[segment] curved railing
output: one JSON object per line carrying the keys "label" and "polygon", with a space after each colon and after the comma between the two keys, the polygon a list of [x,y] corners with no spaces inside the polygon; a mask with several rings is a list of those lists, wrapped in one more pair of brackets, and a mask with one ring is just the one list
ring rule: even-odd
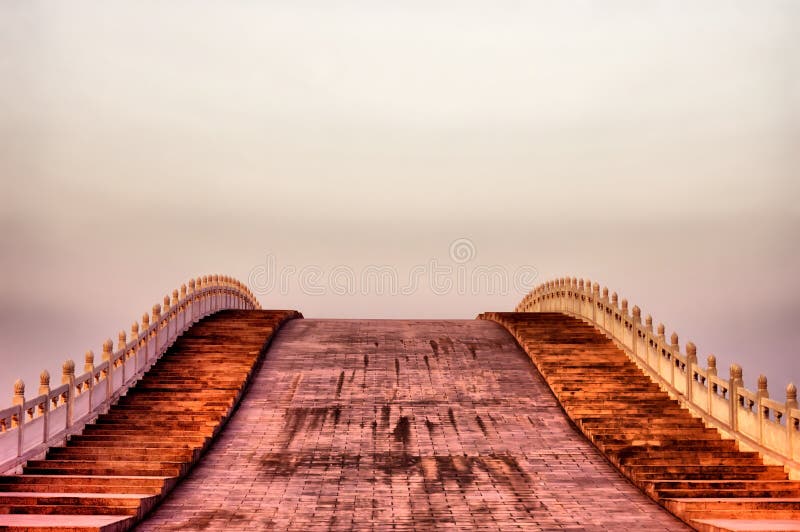
{"label": "curved railing", "polygon": [[20,379],[15,382],[12,406],[0,410],[0,471],[11,471],[27,460],[42,453],[50,446],[63,441],[67,436],[78,432],[89,422],[105,411],[157,361],[183,332],[200,319],[222,309],[260,309],[260,304],[246,286],[232,277],[217,275],[210,275],[192,279],[165,297],[162,304],[153,305],[151,314],[143,313],[141,323],[134,321],[129,337],[124,330],[119,332],[116,351],[110,338],[103,343],[102,362],[95,365],[93,351],[86,351],[83,373],[76,376],[74,360],[67,360],[63,365],[61,385],[51,389],[49,371],[42,371],[37,395],[29,400],[25,396],[25,385]]}
{"label": "curved railing", "polygon": [[734,438],[743,446],[759,452],[766,460],[784,465],[793,478],[800,478],[800,412],[795,384],[790,383],[786,388],[786,401],[778,401],[770,398],[765,375],[758,378],[758,390],[754,392],[743,386],[741,365],[731,364],[729,378],[718,377],[715,356],[708,355],[706,369],[699,365],[695,346],[691,341],[685,344],[684,353],[680,349],[678,335],[674,331],[667,341],[664,324],[659,324],[654,333],[652,317],[648,315],[642,324],[640,307],[634,306],[629,313],[628,300],[619,301],[616,292],[609,298],[608,289],[587,279],[561,278],[540,285],[523,298],[515,310],[519,312],[559,312],[578,317],[593,324],[618,344],[638,366],[673,397],[711,426],[720,430],[724,436]]}

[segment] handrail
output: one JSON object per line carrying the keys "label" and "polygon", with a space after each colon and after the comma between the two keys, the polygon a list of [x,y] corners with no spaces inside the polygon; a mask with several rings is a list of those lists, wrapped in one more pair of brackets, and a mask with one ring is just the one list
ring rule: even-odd
{"label": "handrail", "polygon": [[660,323],[654,333],[652,316],[647,315],[643,325],[639,306],[633,306],[629,314],[627,299],[620,302],[616,292],[609,297],[609,289],[589,280],[565,277],[546,282],[533,289],[516,307],[515,312],[559,312],[580,318],[594,325],[612,339],[644,373],[708,425],[717,429],[725,436],[737,440],[740,446],[757,451],[769,462],[784,465],[792,478],[800,479],[800,409],[798,405],[796,386],[791,382],[786,388],[786,400],[782,402],[770,399],[765,375],[758,378],[758,389],[754,392],[744,387],[741,366],[737,364],[730,365],[730,376],[727,380],[717,375],[716,357],[709,354],[705,370],[698,364],[696,346],[688,341],[681,353],[678,335],[674,331],[667,341],[664,325]]}
{"label": "handrail", "polygon": [[247,286],[232,277],[219,275],[209,275],[192,279],[165,297],[162,304],[153,305],[151,314],[144,313],[140,322],[133,321],[129,338],[124,330],[119,332],[116,351],[110,338],[103,343],[102,363],[95,365],[92,350],[86,351],[83,373],[76,376],[74,360],[68,360],[63,363],[61,385],[51,390],[49,373],[46,369],[41,373],[38,395],[29,399],[25,399],[25,383],[21,380],[15,381],[12,406],[0,410],[0,471],[7,472],[15,470],[26,461],[46,451],[48,447],[64,441],[67,436],[80,432],[86,424],[105,411],[149,370],[183,332],[200,319],[223,309],[261,309],[260,304]]}

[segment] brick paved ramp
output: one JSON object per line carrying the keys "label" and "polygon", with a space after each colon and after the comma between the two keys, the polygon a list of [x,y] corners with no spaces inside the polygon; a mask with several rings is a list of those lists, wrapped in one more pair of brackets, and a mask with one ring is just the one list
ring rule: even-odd
{"label": "brick paved ramp", "polygon": [[141,526],[140,530],[384,529],[481,528],[495,529],[648,530],[685,530],[685,526],[630,484],[574,429],[528,358],[505,329],[490,321],[305,320],[289,321],[276,336],[260,370],[235,416],[197,467]]}
{"label": "brick paved ramp", "polygon": [[219,431],[243,393],[245,386],[273,331],[289,318],[300,316],[294,311],[231,311],[220,312],[199,322],[186,332],[120,401],[85,429],[82,435],[72,437],[66,446],[50,448],[44,460],[29,460],[22,475],[0,476],[0,529],[48,531],[119,531],[128,529],[160,500],[189,469]]}

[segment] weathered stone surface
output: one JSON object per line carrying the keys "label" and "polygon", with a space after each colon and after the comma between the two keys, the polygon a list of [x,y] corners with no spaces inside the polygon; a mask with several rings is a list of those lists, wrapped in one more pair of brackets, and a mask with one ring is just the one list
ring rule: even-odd
{"label": "weathered stone surface", "polygon": [[527,356],[502,327],[487,321],[293,320],[278,333],[242,405],[201,462],[139,529],[143,530],[396,529],[464,528],[547,530],[682,530],[686,527],[631,485],[573,428]]}

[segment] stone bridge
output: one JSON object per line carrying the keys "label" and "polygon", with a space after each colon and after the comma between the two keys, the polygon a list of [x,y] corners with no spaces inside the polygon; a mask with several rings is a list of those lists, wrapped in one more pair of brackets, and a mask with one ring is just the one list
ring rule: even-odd
{"label": "stone bridge", "polygon": [[344,530],[515,529],[538,530],[800,530],[800,417],[794,385],[787,386],[785,402],[770,399],[765,378],[754,393],[742,386],[742,368],[732,365],[729,378],[719,377],[713,357],[702,368],[691,342],[681,350],[676,333],[667,341],[663,324],[653,330],[652,320],[590,281],[564,278],[541,285],[522,300],[515,312],[482,314],[473,320],[351,320],[305,319],[295,310],[263,310],[245,286],[230,277],[206,276],[182,285],[114,342],[107,340],[98,364],[90,351],[80,372],[73,361],[64,362],[61,384],[53,388],[45,371],[36,395],[27,399],[24,382],[15,383],[12,405],[0,412],[0,526],[12,530]]}

